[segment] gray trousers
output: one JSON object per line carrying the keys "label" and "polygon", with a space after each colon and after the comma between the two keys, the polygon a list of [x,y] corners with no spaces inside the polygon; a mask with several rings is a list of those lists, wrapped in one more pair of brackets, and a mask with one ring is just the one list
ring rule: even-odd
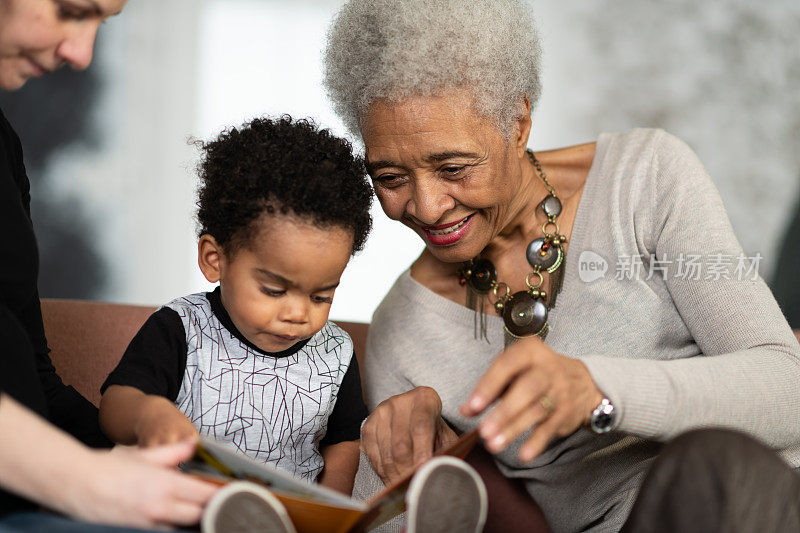
{"label": "gray trousers", "polygon": [[[354,498],[366,501],[385,488],[383,483],[372,467],[368,458],[363,452],[360,454],[359,467],[356,475],[352,497]],[[399,533],[403,531],[405,520],[405,513],[370,531],[378,533]]]}
{"label": "gray trousers", "polygon": [[773,532],[800,532],[800,474],[786,463],[773,451],[750,437],[738,432],[718,429],[690,431],[667,444],[652,466],[644,481],[622,533],[664,533],[669,532],[696,533],[724,532],[728,533]]}
{"label": "gray trousers", "polygon": [[147,530],[109,526],[82,522],[44,512],[24,512],[0,517],[0,533],[131,533],[151,533],[153,530]]}
{"label": "gray trousers", "polygon": [[[793,469],[774,452],[754,439],[739,432],[719,429],[689,431],[668,443],[654,462],[643,483],[622,533],[743,533],[800,532],[800,472]],[[366,500],[385,487],[372,468],[367,457],[362,454],[352,496]],[[375,531],[382,533],[397,533],[403,530],[403,516],[392,520]]]}

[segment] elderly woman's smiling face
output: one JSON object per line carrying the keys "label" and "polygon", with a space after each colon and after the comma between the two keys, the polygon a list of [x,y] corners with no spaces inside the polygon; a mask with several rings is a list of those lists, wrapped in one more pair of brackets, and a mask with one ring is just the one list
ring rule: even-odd
{"label": "elderly woman's smiling face", "polygon": [[372,104],[361,123],[361,130],[366,149],[367,166],[378,198],[384,211],[390,218],[400,221],[418,233],[434,256],[443,262],[462,262],[478,255],[515,216],[514,196],[521,182],[520,155],[525,150],[512,138],[509,142],[492,123],[474,111],[467,96],[458,92],[439,97],[417,97],[397,102],[379,101]]}

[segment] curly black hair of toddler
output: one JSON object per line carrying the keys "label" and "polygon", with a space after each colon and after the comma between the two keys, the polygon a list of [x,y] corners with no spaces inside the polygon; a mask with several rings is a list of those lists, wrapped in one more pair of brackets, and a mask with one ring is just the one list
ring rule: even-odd
{"label": "curly black hair of toddler", "polygon": [[233,127],[222,132],[216,140],[200,144],[204,154],[198,166],[200,181],[198,208],[199,235],[210,234],[229,255],[249,243],[258,220],[264,213],[296,216],[322,228],[341,227],[351,230],[354,236],[353,254],[363,248],[372,224],[370,213],[372,190],[368,181],[363,159],[354,154],[350,143],[321,128],[309,119],[293,120],[288,114],[277,118],[257,118],[237,128]]}

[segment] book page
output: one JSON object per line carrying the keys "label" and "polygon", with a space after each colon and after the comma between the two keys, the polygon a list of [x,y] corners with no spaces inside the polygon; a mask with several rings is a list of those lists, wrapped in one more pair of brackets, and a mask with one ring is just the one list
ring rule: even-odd
{"label": "book page", "polygon": [[226,444],[218,442],[211,438],[201,436],[194,462],[207,468],[196,468],[201,471],[207,471],[209,467],[214,471],[226,476],[238,479],[256,481],[276,492],[281,492],[293,497],[330,505],[362,511],[367,509],[366,503],[351,498],[330,488],[319,485],[294,476],[290,473],[277,468],[270,464],[256,461]]}

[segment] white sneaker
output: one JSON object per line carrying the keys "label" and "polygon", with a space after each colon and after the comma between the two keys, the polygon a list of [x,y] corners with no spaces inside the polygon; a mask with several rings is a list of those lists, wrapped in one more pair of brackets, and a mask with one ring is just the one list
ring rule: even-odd
{"label": "white sneaker", "polygon": [[251,482],[238,481],[227,484],[214,495],[204,510],[201,527],[202,533],[244,533],[254,531],[276,533],[297,533],[282,503],[266,488]]}
{"label": "white sneaker", "polygon": [[474,469],[462,460],[449,456],[441,456],[432,459],[422,466],[413,477],[406,495],[407,513],[406,533],[476,533],[482,531],[487,515],[487,493],[483,481]]}

